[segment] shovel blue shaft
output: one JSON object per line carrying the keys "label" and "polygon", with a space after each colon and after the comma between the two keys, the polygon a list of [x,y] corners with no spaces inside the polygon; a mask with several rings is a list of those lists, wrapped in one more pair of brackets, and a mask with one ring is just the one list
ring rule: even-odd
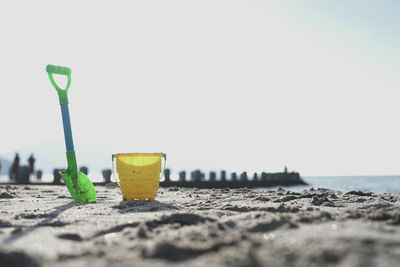
{"label": "shovel blue shaft", "polygon": [[63,123],[64,133],[66,149],[67,153],[69,151],[74,151],[74,146],[73,142],[71,125],[70,118],[69,109],[68,104],[61,104],[62,119]]}

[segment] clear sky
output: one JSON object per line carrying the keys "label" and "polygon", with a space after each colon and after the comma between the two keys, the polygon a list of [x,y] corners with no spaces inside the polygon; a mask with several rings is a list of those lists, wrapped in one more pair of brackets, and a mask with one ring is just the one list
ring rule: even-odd
{"label": "clear sky", "polygon": [[[94,160],[108,163],[112,152],[164,152],[168,154],[168,164],[174,171],[195,168],[236,171],[280,171],[286,166],[305,175],[399,174],[400,129],[399,125],[400,107],[400,1],[369,1],[365,0],[319,1],[254,1],[216,0],[187,1],[1,1],[0,6],[0,128],[0,154],[10,152],[38,143],[57,144],[55,153],[64,154],[64,145],[61,118],[56,92],[51,86],[45,71],[46,63],[72,67],[72,82],[69,96],[73,132],[78,161],[90,166]],[[78,151],[84,147],[96,148],[92,154]]]}

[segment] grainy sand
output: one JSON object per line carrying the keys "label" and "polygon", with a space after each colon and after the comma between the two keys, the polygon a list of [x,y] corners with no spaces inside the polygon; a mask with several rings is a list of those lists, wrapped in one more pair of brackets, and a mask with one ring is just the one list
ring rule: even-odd
{"label": "grainy sand", "polygon": [[65,186],[3,185],[0,189],[0,266],[208,266],[400,266],[400,194],[378,194],[358,192],[341,193],[322,189],[305,191],[301,193],[281,190],[271,191],[260,191],[245,189],[202,190],[178,188],[160,189],[156,202],[123,202],[119,189],[112,185],[96,187],[99,201],[95,204],[74,204]]}

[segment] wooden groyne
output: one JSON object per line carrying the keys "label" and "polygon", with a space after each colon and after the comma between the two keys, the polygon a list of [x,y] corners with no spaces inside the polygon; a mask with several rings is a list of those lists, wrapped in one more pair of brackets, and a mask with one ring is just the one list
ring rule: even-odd
{"label": "wooden groyne", "polygon": [[[261,174],[255,173],[252,177],[248,177],[247,172],[243,172],[239,175],[233,171],[228,178],[225,171],[221,171],[218,177],[216,172],[209,172],[207,180],[205,174],[199,170],[192,171],[189,178],[186,177],[186,172],[184,171],[179,172],[179,179],[176,181],[171,180],[171,171],[167,168],[164,173],[164,180],[160,182],[160,187],[179,187],[204,189],[217,188],[255,188],[281,186],[286,186],[303,185],[307,184],[301,178],[299,172],[284,172],[270,173],[262,172]],[[60,169],[54,169],[53,174],[53,182],[38,182],[37,180],[32,184],[39,185],[63,185],[62,177],[59,173]],[[111,182],[112,171],[110,169],[102,170],[103,182],[94,182],[94,185],[105,185]],[[29,175],[28,172],[23,178],[21,175],[20,179],[1,184],[30,184]],[[87,168],[82,168],[79,170],[87,174],[88,170]]]}
{"label": "wooden groyne", "polygon": [[261,175],[255,174],[250,179],[245,171],[238,176],[236,173],[231,173],[230,179],[227,179],[225,171],[221,171],[221,175],[217,181],[216,172],[210,172],[208,181],[205,179],[204,175],[201,171],[197,170],[191,173],[191,177],[190,180],[186,180],[186,176],[182,171],[178,181],[170,181],[170,174],[167,169],[165,172],[165,180],[159,183],[161,187],[176,187],[197,188],[201,189],[220,188],[252,188],[265,187],[282,186],[305,185],[305,183],[297,172],[292,172],[270,173],[262,172]]}

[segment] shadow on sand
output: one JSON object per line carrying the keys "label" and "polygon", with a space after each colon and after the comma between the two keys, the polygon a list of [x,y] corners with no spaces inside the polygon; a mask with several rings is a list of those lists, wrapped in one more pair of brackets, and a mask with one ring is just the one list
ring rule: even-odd
{"label": "shadow on sand", "polygon": [[[26,227],[24,230],[22,226],[13,231],[13,233],[10,237],[3,241],[4,244],[9,244],[30,233],[36,230],[37,228],[47,226],[59,227],[62,226],[69,224],[58,220],[55,220],[60,214],[66,210],[71,208],[77,205],[81,205],[82,204],[77,204],[73,202],[67,204],[59,206],[55,210],[48,214],[46,214],[46,216],[43,220],[32,226]],[[43,216],[38,216],[41,217]]]}

